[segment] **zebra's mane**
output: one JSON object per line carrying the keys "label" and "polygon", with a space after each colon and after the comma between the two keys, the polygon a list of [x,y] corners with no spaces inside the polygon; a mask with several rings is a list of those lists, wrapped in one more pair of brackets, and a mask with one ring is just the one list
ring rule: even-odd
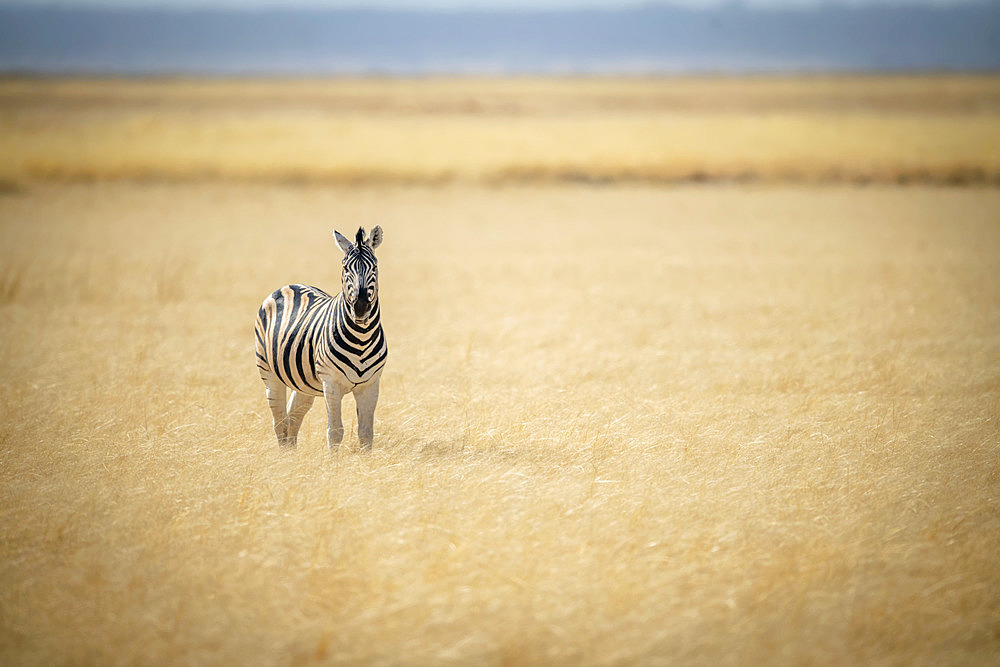
{"label": "zebra's mane", "polygon": [[365,238],[365,229],[361,226],[356,233],[354,246],[344,259],[345,266],[349,262],[358,260],[365,261],[373,264],[377,264],[377,259],[371,246],[370,241]]}

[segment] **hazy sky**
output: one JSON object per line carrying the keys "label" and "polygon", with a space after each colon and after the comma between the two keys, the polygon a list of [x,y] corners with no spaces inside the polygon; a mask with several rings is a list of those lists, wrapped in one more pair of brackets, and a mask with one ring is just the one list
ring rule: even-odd
{"label": "hazy sky", "polygon": [[655,4],[667,4],[691,7],[711,7],[726,4],[740,4],[757,7],[795,7],[806,8],[820,5],[861,6],[888,6],[911,5],[952,6],[981,2],[985,0],[651,0],[418,0],[0,0],[0,6],[120,7],[245,8],[261,7],[276,8],[282,7],[311,8],[370,8],[381,7],[403,9],[550,9],[631,7]]}

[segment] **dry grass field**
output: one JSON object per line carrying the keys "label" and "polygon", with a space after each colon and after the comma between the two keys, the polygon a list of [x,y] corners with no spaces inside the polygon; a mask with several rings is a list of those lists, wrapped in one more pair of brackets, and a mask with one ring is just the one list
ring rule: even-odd
{"label": "dry grass field", "polygon": [[[52,174],[16,172],[20,187],[0,194],[0,664],[995,664],[1000,654],[1000,188],[770,183],[697,185],[487,184],[464,178],[434,185],[249,182],[230,177],[166,179],[170,160],[144,178],[105,172],[93,182],[51,182]],[[295,452],[278,451],[253,357],[253,318],[261,300],[278,285],[301,281],[336,291],[340,256],[329,233],[376,225],[386,230],[379,253],[382,311],[390,348],[371,453],[360,453],[355,433],[335,455],[326,450],[323,405],[312,407]],[[135,101],[109,101],[86,82],[7,82],[58,89],[58,94],[8,96],[4,113],[28,123],[28,106],[91,124],[149,103],[167,115],[226,96],[192,82],[128,83]],[[382,82],[397,122],[424,118],[419,84]],[[525,108],[559,104],[561,87],[521,81],[514,96]],[[734,81],[760,109],[782,102],[780,80],[766,94]],[[922,111],[886,111],[890,116],[934,118],[946,97],[931,94]],[[970,116],[995,113],[994,97],[968,94]],[[26,154],[40,149],[34,134],[12,141],[8,123],[4,141]],[[244,95],[271,95],[276,84],[243,83]],[[356,97],[378,97],[379,84],[359,82]],[[189,97],[175,109],[163,111],[174,88]],[[279,120],[295,100],[268,101]],[[67,108],[59,100],[74,95],[98,101]],[[726,111],[739,124],[758,111]],[[344,426],[357,431],[349,396]],[[858,82],[834,89],[843,101]],[[216,165],[243,160],[220,152]]]}
{"label": "dry grass field", "polygon": [[795,78],[558,79],[290,80],[0,80],[0,177],[13,184],[26,180],[90,181],[107,179],[193,181],[314,182],[331,184],[476,182],[507,183],[550,181],[636,183],[704,181],[947,183],[1000,183],[1000,76],[912,77],[815,77]]}

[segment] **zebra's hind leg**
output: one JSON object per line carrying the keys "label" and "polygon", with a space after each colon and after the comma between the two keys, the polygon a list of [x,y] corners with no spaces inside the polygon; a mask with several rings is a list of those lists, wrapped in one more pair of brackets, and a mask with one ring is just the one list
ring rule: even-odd
{"label": "zebra's hind leg", "polygon": [[288,417],[285,406],[286,388],[284,384],[274,376],[264,378],[267,401],[272,413],[274,429],[279,445],[284,446],[288,445]]}
{"label": "zebra's hind leg", "polygon": [[287,442],[289,446],[295,446],[297,441],[297,435],[299,431],[304,417],[313,404],[314,397],[298,391],[292,391],[288,404],[287,413],[288,428],[287,431]]}

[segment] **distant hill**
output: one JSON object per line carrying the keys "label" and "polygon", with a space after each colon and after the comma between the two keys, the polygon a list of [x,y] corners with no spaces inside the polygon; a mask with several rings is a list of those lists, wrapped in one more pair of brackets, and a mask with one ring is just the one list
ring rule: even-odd
{"label": "distant hill", "polygon": [[1000,3],[990,2],[949,8],[928,6],[859,8],[829,6],[811,10],[751,9],[736,4],[706,11],[658,5],[624,10],[424,12],[376,10],[304,10],[214,11],[0,8],[0,69],[10,72],[267,74],[364,73],[409,74],[432,73],[599,73],[920,70],[1000,70]]}

